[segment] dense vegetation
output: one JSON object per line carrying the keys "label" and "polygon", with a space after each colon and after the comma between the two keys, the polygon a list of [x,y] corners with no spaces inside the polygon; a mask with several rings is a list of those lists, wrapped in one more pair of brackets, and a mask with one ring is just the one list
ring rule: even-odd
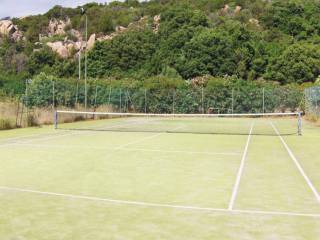
{"label": "dense vegetation", "polygon": [[[139,30],[126,32],[108,41],[96,42],[95,47],[88,53],[88,77],[99,79],[101,88],[111,80],[117,84],[128,84],[122,88],[135,89],[132,85],[147,88],[155,82],[164,82],[156,87],[161,88],[169,82],[181,82],[180,87],[168,85],[173,89],[183,89],[192,85],[191,79],[203,76],[218,80],[219,84],[230,85],[230,78],[243,88],[254,89],[258,86],[301,89],[298,85],[315,83],[320,74],[320,3],[316,0],[270,0],[153,0],[146,2],[128,0],[124,2],[114,2],[107,4],[99,4],[91,3],[84,6],[89,20],[89,33],[109,34],[115,30],[116,26],[126,26],[146,15],[149,23]],[[5,37],[0,38],[0,94],[5,95],[23,94],[25,90],[24,80],[28,78],[42,79],[46,80],[48,76],[38,74],[45,73],[56,80],[58,88],[64,81],[75,82],[78,71],[76,58],[62,59],[48,48],[35,45],[39,35],[44,32],[51,18],[64,19],[71,18],[71,27],[83,31],[85,18],[80,13],[80,7],[74,9],[57,6],[44,15],[39,15],[12,20],[25,33],[26,41],[15,42]],[[32,100],[35,105],[49,104],[52,95],[43,96],[44,91],[38,90],[39,99]],[[160,27],[157,33],[153,32],[152,25],[154,15],[161,15]],[[184,104],[192,108],[195,104],[186,99],[194,96],[187,96]],[[62,102],[57,97],[57,104],[71,104],[75,99]],[[106,92],[103,96],[107,94],[108,86],[100,92]],[[59,93],[65,95],[63,88]],[[225,95],[225,100],[230,97]]]}

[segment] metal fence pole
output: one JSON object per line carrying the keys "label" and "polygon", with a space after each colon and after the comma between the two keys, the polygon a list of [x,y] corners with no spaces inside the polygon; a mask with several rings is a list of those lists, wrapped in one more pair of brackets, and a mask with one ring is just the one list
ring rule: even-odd
{"label": "metal fence pole", "polygon": [[55,83],[56,82],[52,81],[52,105],[53,111],[55,108]]}
{"label": "metal fence pole", "polygon": [[231,110],[233,115],[234,111],[234,89],[232,89],[232,109]]}
{"label": "metal fence pole", "polygon": [[98,107],[97,106],[97,100],[98,90],[98,86],[96,85],[95,91],[94,104],[94,108]]}
{"label": "metal fence pole", "polygon": [[173,98],[172,109],[172,113],[175,114],[175,90],[173,90]]}
{"label": "metal fence pole", "polygon": [[121,114],[122,110],[122,97],[121,94],[122,96],[122,91],[120,87],[120,105],[119,110]]}
{"label": "metal fence pole", "polygon": [[201,97],[202,101],[201,99],[202,103],[202,114],[204,114],[204,89],[202,84],[201,93]]}
{"label": "metal fence pole", "polygon": [[109,91],[108,105],[110,105],[111,101],[111,94],[112,90],[111,85]]}
{"label": "metal fence pole", "polygon": [[262,105],[263,103],[262,109],[264,115],[265,112],[265,88],[263,88],[263,94]]}
{"label": "metal fence pole", "polygon": [[[29,115],[29,105],[28,107],[29,103],[28,89],[28,85],[29,79],[26,79],[26,83],[25,96],[26,97],[25,101],[26,109],[27,125],[28,127]],[[22,113],[23,115],[23,112]]]}
{"label": "metal fence pole", "polygon": [[144,97],[145,99],[144,104],[145,102],[144,106],[145,104],[144,109],[146,114],[147,112],[147,91],[145,88],[144,93]]}

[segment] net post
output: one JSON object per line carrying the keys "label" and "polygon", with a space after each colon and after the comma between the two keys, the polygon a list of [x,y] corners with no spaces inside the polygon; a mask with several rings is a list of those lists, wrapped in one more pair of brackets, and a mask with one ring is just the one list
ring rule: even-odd
{"label": "net post", "polygon": [[58,113],[55,109],[54,114],[54,129],[57,129],[58,127]]}
{"label": "net post", "polygon": [[298,113],[298,135],[301,136],[302,136],[302,115],[300,111]]}

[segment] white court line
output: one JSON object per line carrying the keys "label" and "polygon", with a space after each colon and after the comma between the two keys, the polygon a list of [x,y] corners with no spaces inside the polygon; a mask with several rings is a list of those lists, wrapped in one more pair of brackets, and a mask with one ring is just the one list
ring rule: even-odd
{"label": "white court line", "polygon": [[72,199],[85,200],[99,202],[104,202],[116,204],[127,205],[132,205],[144,207],[165,208],[177,209],[186,210],[192,210],[222,213],[233,214],[239,214],[262,215],[284,216],[297,217],[305,217],[320,218],[320,214],[299,213],[287,212],[270,211],[248,210],[233,210],[217,208],[201,207],[193,206],[177,205],[154,203],[138,201],[132,201],[112,199],[106,198],[94,197],[82,195],[65,194],[61,193],[40,191],[28,189],[16,188],[4,186],[0,186],[0,190],[7,191],[25,193],[35,194],[39,195],[60,197]]}
{"label": "white court line", "polygon": [[301,165],[289,147],[280,134],[278,130],[275,125],[271,122],[270,123],[271,125],[274,130],[280,139],[285,148],[293,161],[301,174],[312,191],[316,198],[319,203],[320,203],[320,196],[318,192],[313,184],[309,178],[306,174]]}
{"label": "white court line", "polygon": [[[134,151],[149,152],[170,153],[176,153],[193,154],[214,155],[215,155],[238,156],[242,154],[238,152],[226,152],[198,151],[178,150],[169,150],[153,149],[133,148],[121,148],[121,150],[126,151]],[[18,143],[15,145],[20,146],[26,146],[38,148],[43,148],[47,147],[51,148],[70,149],[85,149],[102,150],[106,150],[111,151],[116,149],[114,148],[99,147],[93,146],[72,145],[69,144],[67,145],[43,144],[40,144],[24,143]]]}
{"label": "white court line", "polygon": [[252,122],[249,133],[245,147],[241,161],[239,169],[237,175],[235,184],[233,188],[232,195],[228,206],[228,210],[233,210],[234,205],[237,195],[240,183],[244,168],[246,158],[251,138],[254,125]]}

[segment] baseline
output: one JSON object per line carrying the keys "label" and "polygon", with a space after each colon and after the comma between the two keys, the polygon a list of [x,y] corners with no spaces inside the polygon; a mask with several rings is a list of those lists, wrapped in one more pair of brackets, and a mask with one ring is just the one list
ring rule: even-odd
{"label": "baseline", "polygon": [[236,209],[238,210],[233,210],[218,208],[212,208],[192,206],[180,205],[176,205],[156,203],[137,201],[120,200],[114,199],[96,197],[81,195],[66,194],[62,193],[50,192],[40,191],[28,189],[17,188],[4,186],[0,186],[0,190],[6,191],[26,193],[47,196],[63,197],[64,198],[84,200],[90,201],[101,202],[105,202],[124,205],[132,205],[144,207],[169,208],[173,209],[190,210],[203,211],[220,213],[235,214],[265,215],[281,216],[296,217],[303,217],[320,218],[320,214],[297,213],[291,212],[264,211],[254,210],[244,210]]}

